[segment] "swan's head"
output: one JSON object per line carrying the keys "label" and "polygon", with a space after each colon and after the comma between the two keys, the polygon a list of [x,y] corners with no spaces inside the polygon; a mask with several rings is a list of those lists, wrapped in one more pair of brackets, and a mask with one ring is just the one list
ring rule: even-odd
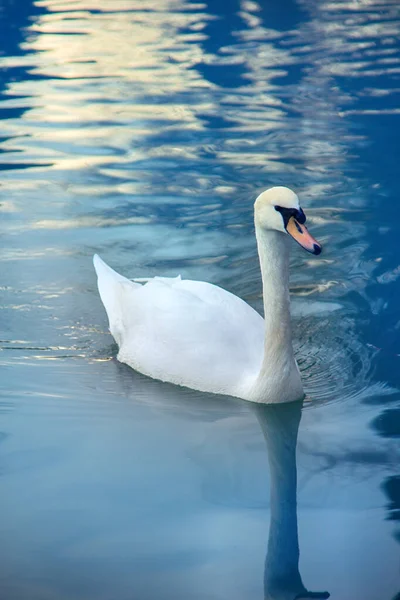
{"label": "swan's head", "polygon": [[290,235],[304,248],[308,251],[316,255],[320,254],[322,249],[320,244],[310,235],[304,224],[306,220],[306,216],[300,206],[298,197],[291,189],[281,186],[277,186],[269,189],[260,194],[255,201],[255,221],[257,226],[265,230],[275,230]]}

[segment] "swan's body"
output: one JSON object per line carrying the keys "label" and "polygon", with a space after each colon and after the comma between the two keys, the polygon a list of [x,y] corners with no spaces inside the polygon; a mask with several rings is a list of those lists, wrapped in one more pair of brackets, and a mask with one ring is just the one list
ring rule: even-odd
{"label": "swan's body", "polygon": [[[298,368],[292,351],[288,285],[289,239],[284,228],[278,229],[280,222],[274,222],[275,214],[282,222],[282,218],[270,200],[272,190],[281,190],[278,210],[300,211],[296,195],[286,188],[273,188],[265,193],[267,202],[260,196],[256,203],[256,231],[263,281],[265,320],[244,301],[220,287],[204,282],[157,277],[148,280],[144,285],[128,280],[111,269],[96,255],[94,259],[100,295],[108,315],[110,330],[119,347],[118,359],[140,372],[154,378],[202,391],[229,395],[261,403],[287,402],[301,399],[304,395]],[[267,220],[276,226],[270,229],[264,227],[266,205],[275,211],[267,214]],[[287,195],[294,207],[288,205]],[[303,227],[305,235],[312,239]]]}

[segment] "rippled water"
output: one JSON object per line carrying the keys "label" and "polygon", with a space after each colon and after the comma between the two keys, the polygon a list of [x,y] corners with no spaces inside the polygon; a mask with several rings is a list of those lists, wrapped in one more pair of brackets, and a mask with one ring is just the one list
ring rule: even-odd
{"label": "rippled water", "polygon": [[[262,434],[274,420],[233,399],[212,397],[149,380],[115,361],[116,353],[98,296],[90,257],[95,251],[126,276],[177,275],[210,280],[245,298],[255,309],[262,310],[261,285],[252,221],[252,203],[259,192],[270,185],[288,185],[298,191],[313,234],[324,244],[324,254],[313,258],[292,245],[291,286],[296,351],[308,394],[300,425],[298,449],[298,518],[301,572],[305,585],[328,590],[339,600],[393,600],[400,589],[398,553],[400,501],[399,454],[399,292],[398,149],[400,78],[400,9],[397,0],[284,2],[159,0],[9,0],[0,4],[0,184],[2,295],[0,436],[1,536],[0,596],[8,600],[175,598],[202,599],[282,598],[262,584],[271,506],[267,456]],[[279,490],[285,503],[293,491]]]}

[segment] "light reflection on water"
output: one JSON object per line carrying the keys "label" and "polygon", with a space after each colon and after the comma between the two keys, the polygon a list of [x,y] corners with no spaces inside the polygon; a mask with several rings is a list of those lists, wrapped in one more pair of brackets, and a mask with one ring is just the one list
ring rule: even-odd
{"label": "light reflection on water", "polygon": [[[393,133],[398,125],[400,15],[397,2],[288,2],[281,5],[251,1],[201,3],[177,0],[141,1],[42,0],[20,6],[18,37],[8,39],[0,61],[1,171],[0,204],[2,236],[2,345],[5,470],[8,494],[4,508],[11,516],[6,541],[13,544],[6,567],[10,582],[25,568],[30,581],[46,561],[31,563],[26,553],[38,542],[47,561],[56,550],[58,562],[49,588],[36,592],[38,598],[97,597],[105,583],[123,578],[118,598],[128,597],[130,560],[152,572],[163,535],[167,539],[157,560],[167,574],[184,563],[188,570],[179,583],[186,596],[225,598],[259,594],[266,536],[265,515],[250,511],[268,504],[263,440],[251,445],[258,427],[245,405],[228,399],[215,399],[148,380],[111,360],[115,353],[95,286],[90,256],[96,251],[126,276],[177,275],[217,282],[261,310],[261,287],[252,222],[252,202],[260,190],[271,185],[287,184],[299,192],[314,235],[324,244],[324,255],[311,259],[293,246],[291,276],[295,345],[309,398],[300,435],[301,501],[317,512],[300,514],[303,531],[315,518],[327,536],[319,539],[308,530],[301,538],[305,553],[304,567],[310,581],[345,598],[383,599],[396,592],[393,563],[369,571],[388,582],[384,594],[367,581],[365,564],[378,559],[359,538],[371,519],[369,546],[391,552],[391,528],[382,522],[386,500],[379,488],[395,490],[398,449],[390,436],[370,423],[383,423],[379,406],[398,402],[398,352],[397,164]],[[76,565],[86,557],[110,569],[96,587]],[[344,570],[338,557],[350,544],[361,560],[352,562],[354,576]],[[158,594],[146,575],[141,575],[135,591],[143,598]],[[60,573],[68,564],[85,590],[69,589]],[[132,506],[132,498],[155,515],[159,531],[148,532],[151,519]],[[340,509],[358,506],[368,517],[340,518]],[[345,522],[352,534],[338,541],[332,533]],[[231,548],[246,547],[245,569]],[[23,582],[6,596],[21,599]],[[202,565],[192,580],[187,574],[198,560]],[[241,575],[226,582],[235,564]],[[203,463],[199,472],[192,472],[193,461]],[[77,531],[88,518],[86,535]],[[102,528],[113,510],[109,529]],[[30,489],[32,506],[24,500]],[[143,429],[153,441],[142,440]]]}

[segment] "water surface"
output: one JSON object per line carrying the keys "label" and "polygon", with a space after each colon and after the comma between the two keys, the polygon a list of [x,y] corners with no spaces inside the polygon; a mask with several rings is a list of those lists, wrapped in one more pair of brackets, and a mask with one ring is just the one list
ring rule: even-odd
{"label": "water surface", "polygon": [[398,151],[400,68],[399,56],[400,12],[397,0],[363,2],[298,0],[286,2],[158,0],[36,0],[8,1],[0,8],[0,184],[2,295],[0,438],[0,596],[12,600],[228,599],[261,598],[270,591],[263,586],[270,518],[275,519],[269,488],[277,488],[268,470],[267,450],[262,430],[271,432],[271,418],[258,416],[246,402],[202,394],[152,381],[119,364],[97,291],[91,260],[94,251],[129,278],[161,275],[204,279],[225,287],[262,311],[261,284],[252,220],[252,204],[257,194],[270,185],[288,185],[298,192],[313,234],[324,246],[324,254],[314,258],[292,244],[291,285],[295,346],[308,397],[302,413],[297,447],[300,572],[306,588],[328,590],[337,600],[393,600],[400,589],[398,550],[400,505],[399,452],[399,290]]}

